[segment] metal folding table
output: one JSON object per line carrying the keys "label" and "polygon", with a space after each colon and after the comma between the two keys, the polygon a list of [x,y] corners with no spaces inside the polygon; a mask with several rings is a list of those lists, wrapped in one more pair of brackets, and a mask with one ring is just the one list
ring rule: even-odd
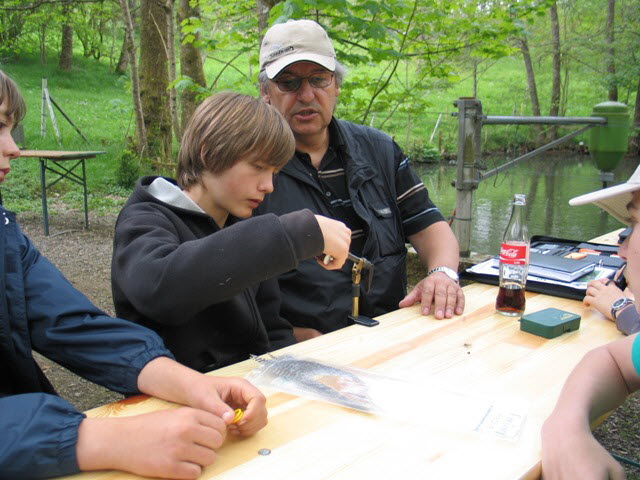
{"label": "metal folding table", "polygon": [[[38,158],[40,163],[40,174],[43,220],[45,235],[49,235],[48,211],[47,198],[47,189],[63,179],[67,179],[83,187],[83,191],[85,222],[85,228],[89,227],[88,216],[87,185],[86,176],[85,160],[92,158],[105,153],[104,151],[61,151],[39,150],[22,150],[20,158]],[[47,171],[54,173],[58,176],[54,180],[47,184],[46,175]]]}

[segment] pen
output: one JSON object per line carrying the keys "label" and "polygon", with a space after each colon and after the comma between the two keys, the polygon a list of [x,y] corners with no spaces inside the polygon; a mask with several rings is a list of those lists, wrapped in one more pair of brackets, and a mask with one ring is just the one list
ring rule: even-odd
{"label": "pen", "polygon": [[619,288],[624,291],[627,287],[627,283],[626,279],[624,275],[624,271],[627,265],[625,262],[615,274],[613,278],[613,281],[615,285]]}

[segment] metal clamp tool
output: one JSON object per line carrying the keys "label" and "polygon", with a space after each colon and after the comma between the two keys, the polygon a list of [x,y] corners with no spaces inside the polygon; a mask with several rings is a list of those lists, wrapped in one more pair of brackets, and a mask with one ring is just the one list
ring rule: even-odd
{"label": "metal clamp tool", "polygon": [[352,312],[349,319],[355,323],[366,326],[371,327],[378,325],[378,321],[368,317],[359,314],[359,306],[361,283],[364,279],[365,291],[369,292],[371,288],[373,277],[374,265],[369,261],[362,257],[357,257],[349,252],[348,258],[353,262],[352,273]]}

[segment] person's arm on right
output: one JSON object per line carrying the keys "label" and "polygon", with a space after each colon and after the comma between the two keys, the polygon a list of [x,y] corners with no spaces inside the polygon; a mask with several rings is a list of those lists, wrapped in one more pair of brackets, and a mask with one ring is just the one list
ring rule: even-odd
{"label": "person's arm on right", "polygon": [[544,480],[567,479],[624,479],[624,473],[621,467],[606,450],[596,441],[591,432],[591,422],[622,404],[629,394],[640,388],[640,379],[632,361],[632,348],[636,338],[636,334],[598,348],[588,353],[573,370],[565,383],[553,412],[545,422],[542,429],[542,470]]}

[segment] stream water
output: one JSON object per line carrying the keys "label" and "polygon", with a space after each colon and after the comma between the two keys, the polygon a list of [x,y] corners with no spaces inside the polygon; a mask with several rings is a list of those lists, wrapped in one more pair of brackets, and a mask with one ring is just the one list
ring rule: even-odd
{"label": "stream water", "polygon": [[[572,207],[567,202],[573,197],[602,188],[602,183],[598,178],[599,172],[589,155],[570,153],[553,153],[537,157],[519,164],[482,182],[474,193],[471,250],[478,253],[497,254],[502,237],[510,215],[513,193],[524,193],[527,197],[527,222],[530,235],[548,235],[566,239],[587,240],[624,226],[605,212],[592,205]],[[433,201],[447,219],[452,215],[455,207],[456,190],[450,183],[456,178],[456,166],[443,164],[435,165],[412,165],[425,184]],[[614,171],[614,181],[609,186],[626,181],[640,162],[640,157],[626,157]],[[489,170],[506,162],[506,158],[488,158],[483,160]]]}

